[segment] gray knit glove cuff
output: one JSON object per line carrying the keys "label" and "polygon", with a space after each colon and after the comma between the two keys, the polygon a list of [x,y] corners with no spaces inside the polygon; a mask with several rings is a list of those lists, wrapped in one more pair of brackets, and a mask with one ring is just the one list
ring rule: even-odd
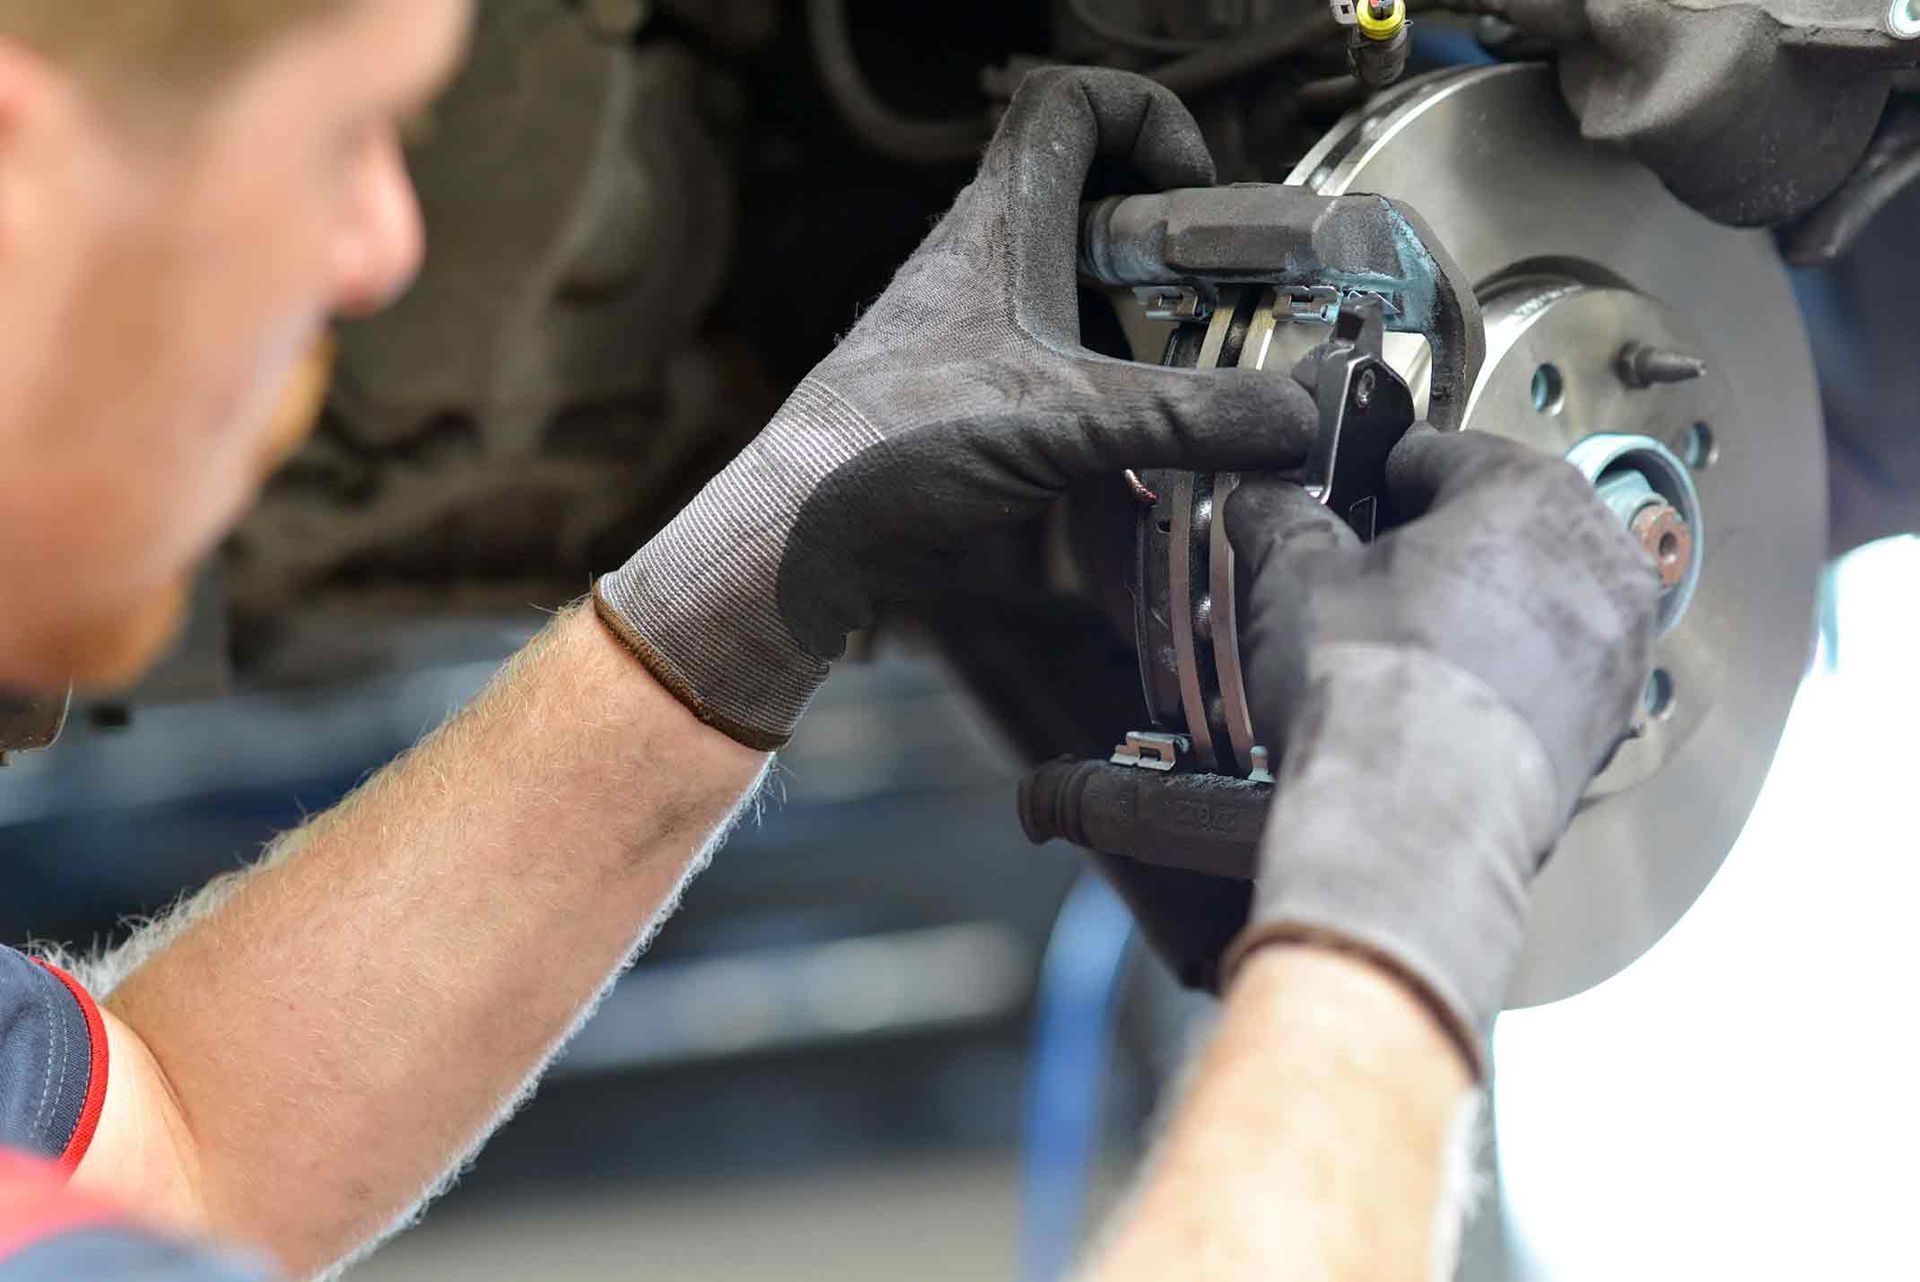
{"label": "gray knit glove cuff", "polygon": [[778,607],[778,574],[804,502],[817,483],[880,439],[880,432],[824,385],[811,378],[801,383],[767,428],[681,513],[620,570],[599,580],[594,595],[598,615],[661,684],[706,723],[756,751],[784,748],[814,694],[828,676],[830,656],[812,655],[791,632]]}
{"label": "gray knit glove cuff", "polygon": [[1493,688],[1430,652],[1371,644],[1340,644],[1317,649],[1309,660],[1308,687],[1276,790],[1277,799],[1264,839],[1263,870],[1248,927],[1229,952],[1222,971],[1228,976],[1253,950],[1272,943],[1307,942],[1361,954],[1399,976],[1432,1008],[1479,1076],[1486,1072],[1488,1040],[1525,941],[1529,883],[1566,820],[1552,763],[1534,731]]}

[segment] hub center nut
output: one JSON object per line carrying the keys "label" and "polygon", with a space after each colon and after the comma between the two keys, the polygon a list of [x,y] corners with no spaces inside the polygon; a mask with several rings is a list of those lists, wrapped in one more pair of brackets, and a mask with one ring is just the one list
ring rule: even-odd
{"label": "hub center nut", "polygon": [[1701,568],[1702,524],[1700,502],[1689,469],[1668,447],[1651,437],[1622,434],[1602,434],[1584,438],[1569,451],[1567,459],[1593,483],[1599,496],[1652,558],[1661,579],[1662,595],[1658,613],[1658,630],[1664,635],[1684,614],[1697,587]]}
{"label": "hub center nut", "polygon": [[1663,590],[1672,590],[1686,579],[1693,557],[1693,531],[1684,513],[1654,486],[1640,468],[1615,466],[1601,475],[1596,487],[1600,496],[1641,545],[1658,569]]}
{"label": "hub center nut", "polygon": [[1643,507],[1630,523],[1629,529],[1656,563],[1663,589],[1673,589],[1684,580],[1692,562],[1693,542],[1691,529],[1677,508],[1662,500]]}

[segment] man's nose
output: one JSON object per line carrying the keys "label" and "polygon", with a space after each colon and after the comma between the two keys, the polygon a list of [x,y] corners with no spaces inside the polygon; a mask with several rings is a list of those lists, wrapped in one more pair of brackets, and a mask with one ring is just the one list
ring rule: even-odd
{"label": "man's nose", "polygon": [[424,228],[418,201],[397,136],[381,140],[366,161],[349,214],[335,245],[335,311],[351,317],[376,312],[394,302],[410,285],[423,264]]}

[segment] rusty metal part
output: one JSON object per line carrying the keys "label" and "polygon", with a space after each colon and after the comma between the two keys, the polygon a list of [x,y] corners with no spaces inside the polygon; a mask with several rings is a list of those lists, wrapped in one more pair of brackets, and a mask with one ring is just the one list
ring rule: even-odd
{"label": "rusty metal part", "polygon": [[1644,507],[1630,524],[1629,529],[1658,567],[1663,588],[1672,589],[1685,579],[1693,557],[1693,538],[1691,528],[1676,507],[1663,500]]}
{"label": "rusty metal part", "polygon": [[[1658,634],[1662,639],[1682,624],[1696,594],[1704,565],[1705,519],[1698,488],[1689,467],[1675,450],[1649,433],[1598,432],[1581,437],[1567,450],[1566,459],[1593,483],[1600,498],[1630,531],[1649,508],[1672,507],[1688,534],[1687,555],[1676,562],[1679,577],[1662,591],[1656,617]],[[1584,423],[1571,419],[1567,430],[1574,433]],[[1659,558],[1658,540],[1649,553]],[[1640,300],[1632,299],[1626,305],[1635,306]]]}

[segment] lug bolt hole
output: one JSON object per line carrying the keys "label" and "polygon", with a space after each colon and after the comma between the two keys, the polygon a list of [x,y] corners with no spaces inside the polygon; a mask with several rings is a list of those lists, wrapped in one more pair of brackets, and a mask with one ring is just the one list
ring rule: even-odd
{"label": "lug bolt hole", "polygon": [[1671,713],[1674,699],[1674,682],[1669,672],[1663,668],[1654,670],[1643,689],[1642,710],[1649,719],[1663,720]]}
{"label": "lug bolt hole", "polygon": [[1531,383],[1531,401],[1535,410],[1544,414],[1558,414],[1564,404],[1565,390],[1563,375],[1557,365],[1549,362],[1540,365],[1534,373]]}
{"label": "lug bolt hole", "polygon": [[1687,466],[1694,471],[1702,471],[1713,465],[1718,460],[1718,447],[1714,432],[1708,423],[1701,421],[1693,424],[1686,432],[1682,442],[1680,453]]}

